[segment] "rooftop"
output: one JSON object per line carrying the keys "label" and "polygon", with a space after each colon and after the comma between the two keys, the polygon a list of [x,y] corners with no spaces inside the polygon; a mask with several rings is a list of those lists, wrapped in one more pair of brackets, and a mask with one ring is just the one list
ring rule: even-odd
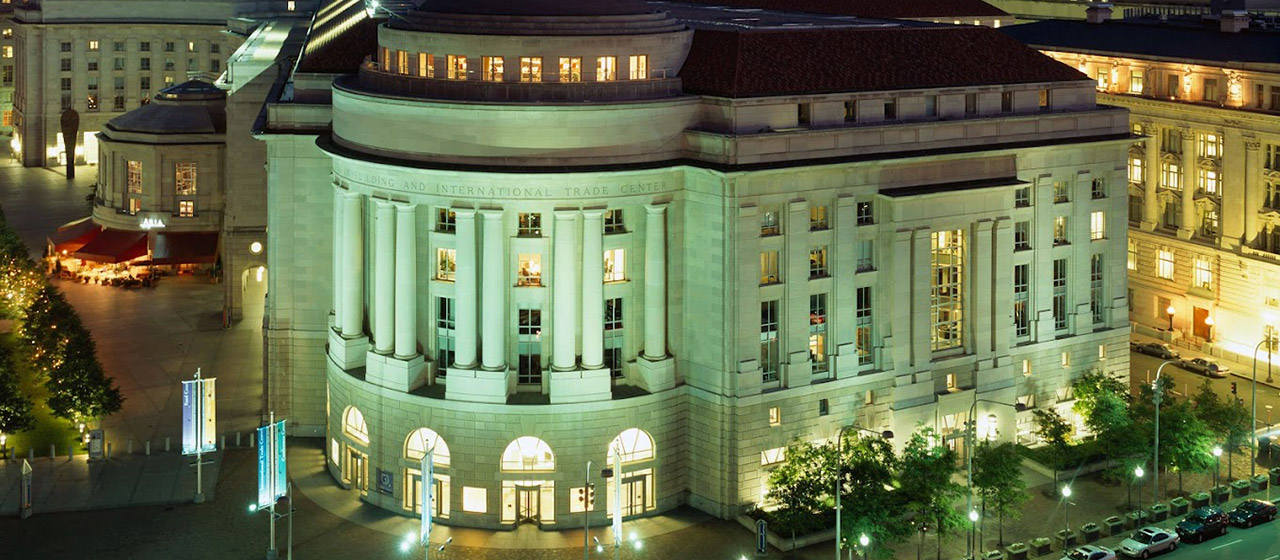
{"label": "rooftop", "polygon": [[1203,20],[1196,16],[1187,18],[1170,17],[1163,21],[1155,18],[1113,20],[1098,24],[1092,24],[1082,20],[1048,20],[1002,28],[1004,33],[1031,46],[1048,50],[1113,55],[1137,58],[1168,59],[1184,62],[1202,61],[1219,65],[1254,64],[1280,64],[1280,29],[1264,29],[1256,25],[1237,33],[1223,33],[1217,20]]}
{"label": "rooftop", "polygon": [[[982,0],[689,0],[690,2],[735,8],[752,8],[855,17],[912,19],[982,17],[1008,17],[1008,13]],[[662,2],[651,2],[658,5]]]}

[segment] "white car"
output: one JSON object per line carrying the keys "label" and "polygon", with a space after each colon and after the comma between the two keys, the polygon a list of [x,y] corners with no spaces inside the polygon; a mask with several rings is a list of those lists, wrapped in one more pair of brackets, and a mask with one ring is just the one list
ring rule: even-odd
{"label": "white car", "polygon": [[1180,539],[1176,532],[1153,526],[1146,526],[1121,542],[1119,549],[1126,556],[1145,559],[1154,554],[1175,550],[1178,546]]}
{"label": "white car", "polygon": [[1085,545],[1072,550],[1063,557],[1062,560],[1116,560],[1116,552],[1106,547],[1090,545]]}

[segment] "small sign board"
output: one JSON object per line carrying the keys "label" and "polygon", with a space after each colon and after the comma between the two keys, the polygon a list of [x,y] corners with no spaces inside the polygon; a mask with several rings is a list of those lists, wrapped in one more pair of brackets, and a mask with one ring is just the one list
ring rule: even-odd
{"label": "small sign board", "polygon": [[757,535],[756,542],[756,556],[766,556],[768,547],[767,534],[768,536],[767,523],[764,519],[759,519],[756,524]]}
{"label": "small sign board", "polygon": [[278,499],[286,494],[287,481],[286,468],[285,421],[281,420],[258,428],[258,487],[257,508],[271,507]]}
{"label": "small sign board", "polygon": [[89,435],[88,456],[90,460],[99,460],[104,459],[104,434],[102,428],[90,430]]}
{"label": "small sign board", "polygon": [[394,486],[392,472],[380,469],[376,469],[377,481],[377,488],[380,493],[387,495],[392,495]]}

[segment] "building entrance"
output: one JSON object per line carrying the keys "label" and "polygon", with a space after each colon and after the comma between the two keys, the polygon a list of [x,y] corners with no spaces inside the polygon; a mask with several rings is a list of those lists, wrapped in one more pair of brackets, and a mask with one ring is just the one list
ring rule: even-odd
{"label": "building entrance", "polygon": [[517,525],[525,523],[537,524],[540,519],[540,488],[536,486],[516,486],[517,513],[516,520]]}
{"label": "building entrance", "polygon": [[343,480],[349,484],[352,488],[357,489],[363,493],[367,493],[368,469],[368,459],[367,455],[353,448],[348,448],[348,452],[344,466],[343,473]]}

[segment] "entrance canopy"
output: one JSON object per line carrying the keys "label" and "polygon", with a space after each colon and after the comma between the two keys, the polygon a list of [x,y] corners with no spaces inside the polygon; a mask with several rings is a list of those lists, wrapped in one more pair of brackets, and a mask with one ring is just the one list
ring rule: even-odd
{"label": "entrance canopy", "polygon": [[48,242],[53,248],[55,254],[71,253],[78,251],[100,234],[103,228],[93,221],[90,216],[71,222],[60,227],[48,237]]}
{"label": "entrance canopy", "polygon": [[84,260],[105,263],[119,263],[133,260],[147,254],[147,232],[142,232],[105,229],[71,256]]}
{"label": "entrance canopy", "polygon": [[152,264],[161,265],[207,263],[216,262],[218,251],[219,232],[203,232],[183,233],[169,232],[156,234],[152,254]]}

